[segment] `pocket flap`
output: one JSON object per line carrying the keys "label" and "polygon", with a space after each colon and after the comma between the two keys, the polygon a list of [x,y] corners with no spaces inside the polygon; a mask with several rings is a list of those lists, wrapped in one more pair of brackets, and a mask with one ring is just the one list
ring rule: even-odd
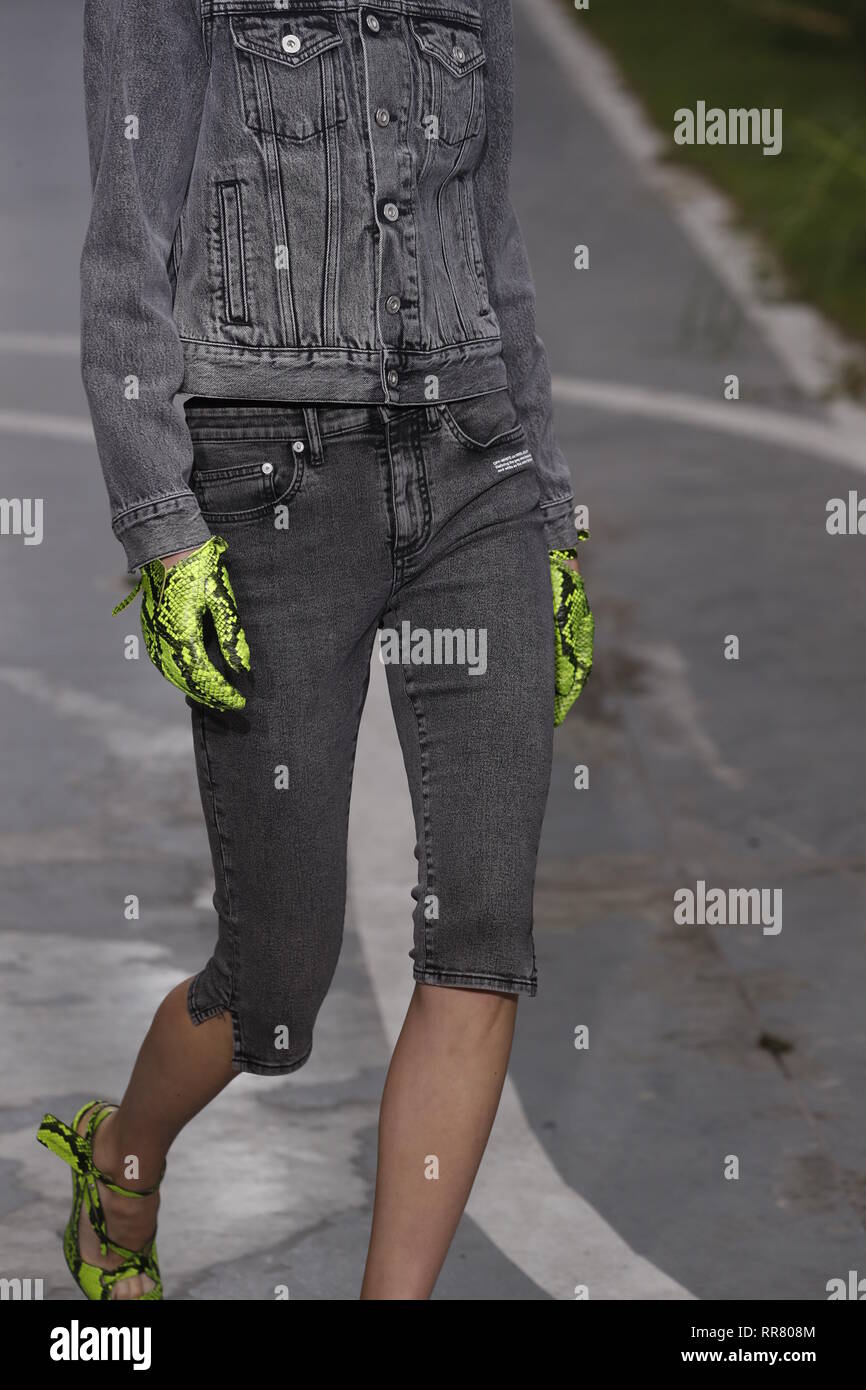
{"label": "pocket flap", "polygon": [[237,47],[265,58],[296,67],[343,41],[336,18],[323,14],[287,14],[283,17],[259,14],[245,16],[231,16],[229,22],[232,38]]}
{"label": "pocket flap", "polygon": [[455,76],[465,76],[485,62],[485,54],[482,45],[480,31],[467,25],[412,16],[410,24],[416,40],[423,51],[440,62]]}

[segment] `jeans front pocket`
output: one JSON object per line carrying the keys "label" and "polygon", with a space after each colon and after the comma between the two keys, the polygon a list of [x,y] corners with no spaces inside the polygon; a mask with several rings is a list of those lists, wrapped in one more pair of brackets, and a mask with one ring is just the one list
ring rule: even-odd
{"label": "jeans front pocket", "polygon": [[524,429],[507,386],[485,394],[441,404],[440,409],[443,420],[459,444],[473,452],[483,451],[525,438]]}
{"label": "jeans front pocket", "polygon": [[194,437],[194,461],[190,484],[206,523],[221,526],[255,521],[274,516],[277,506],[287,506],[299,489],[303,476],[302,457],[289,440],[268,438],[212,439]]}

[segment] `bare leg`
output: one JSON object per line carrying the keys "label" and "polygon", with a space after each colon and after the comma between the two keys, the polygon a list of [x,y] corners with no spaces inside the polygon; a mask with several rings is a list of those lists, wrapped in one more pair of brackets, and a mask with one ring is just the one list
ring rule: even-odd
{"label": "bare leg", "polygon": [[[134,1190],[151,1187],[159,1180],[161,1168],[170,1147],[180,1130],[236,1076],[232,1066],[232,1025],[226,1013],[197,1026],[192,1024],[185,1001],[189,982],[185,980],[166,996],[156,1013],[141,1048],[121,1104],[96,1130],[94,1156],[97,1167],[118,1183]],[[145,1245],[155,1229],[159,1195],[133,1200],[113,1193],[99,1184],[110,1239],[135,1251]],[[85,1211],[80,1224],[81,1255],[88,1262],[110,1270],[123,1261],[111,1251],[103,1257]],[[114,1291],[114,1299],[134,1299],[153,1286],[151,1280],[138,1276],[118,1282]],[[124,1170],[133,1154],[138,1159],[139,1179],[128,1179]],[[84,1117],[78,1129],[83,1130],[88,1116]]]}
{"label": "bare leg", "polygon": [[[378,1165],[373,1223],[361,1299],[410,1300],[429,1298],[466,1203],[492,1127],[507,1070],[517,1006],[516,995],[417,984],[392,1058],[380,1108]],[[438,1162],[438,1178],[428,1177],[434,1157]]]}

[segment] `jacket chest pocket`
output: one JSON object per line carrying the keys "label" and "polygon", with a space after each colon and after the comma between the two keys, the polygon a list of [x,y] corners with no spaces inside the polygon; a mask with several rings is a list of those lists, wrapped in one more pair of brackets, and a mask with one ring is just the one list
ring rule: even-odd
{"label": "jacket chest pocket", "polygon": [[340,51],[343,40],[336,18],[323,14],[288,14],[282,18],[261,13],[248,16],[233,16],[229,18],[245,123],[254,131],[288,141],[305,141],[346,120],[345,91]]}
{"label": "jacket chest pocket", "polygon": [[410,26],[419,50],[423,74],[423,103],[422,122],[425,138],[456,146],[480,133],[484,120],[484,86],[482,68],[486,60],[479,30],[468,25],[412,16]]}

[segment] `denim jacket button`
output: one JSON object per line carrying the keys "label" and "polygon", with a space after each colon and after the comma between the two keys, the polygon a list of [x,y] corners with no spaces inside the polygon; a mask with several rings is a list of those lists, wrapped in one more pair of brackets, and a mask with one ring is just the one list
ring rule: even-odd
{"label": "denim jacket button", "polygon": [[305,447],[304,442],[300,440],[294,441],[292,446],[294,451],[299,454],[304,452]]}
{"label": "denim jacket button", "polygon": [[399,375],[396,370],[390,369],[387,374],[387,382],[390,387],[396,387],[399,383]]}
{"label": "denim jacket button", "polygon": [[378,125],[382,127],[388,126],[390,122],[390,113],[384,108],[377,108],[375,115],[375,119]]}
{"label": "denim jacket button", "polygon": [[386,309],[389,313],[396,314],[401,309],[401,301],[399,297],[395,295],[391,295],[386,300]]}
{"label": "denim jacket button", "polygon": [[301,40],[296,34],[288,33],[283,36],[281,42],[281,46],[286,53],[295,53],[299,51],[301,47]]}
{"label": "denim jacket button", "polygon": [[261,466],[261,470],[263,474],[268,475],[273,472],[273,465],[269,462],[264,462]]}
{"label": "denim jacket button", "polygon": [[396,204],[390,202],[385,204],[383,210],[385,218],[392,223],[399,219],[399,209]]}
{"label": "denim jacket button", "polygon": [[369,30],[374,33],[380,32],[380,23],[377,17],[371,14],[367,16],[366,23]]}
{"label": "denim jacket button", "polygon": [[463,63],[465,59],[465,51],[459,45],[455,45],[452,50],[452,54],[455,60],[459,63]]}

